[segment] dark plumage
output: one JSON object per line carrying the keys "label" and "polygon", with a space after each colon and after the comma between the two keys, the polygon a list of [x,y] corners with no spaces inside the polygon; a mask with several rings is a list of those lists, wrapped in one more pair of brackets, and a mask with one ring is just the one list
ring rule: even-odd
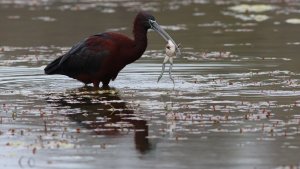
{"label": "dark plumage", "polygon": [[65,75],[78,80],[86,84],[93,83],[94,87],[99,87],[99,83],[102,82],[103,86],[107,86],[111,80],[115,80],[118,74],[126,65],[131,63],[140,58],[144,52],[147,46],[147,32],[150,27],[162,35],[166,40],[170,39],[173,41],[158,25],[155,21],[155,18],[150,14],[143,12],[139,12],[135,18],[133,30],[134,40],[122,34],[113,32],[109,32],[93,35],[73,46],[70,51],[56,59],[46,66],[45,71],[46,74],[58,74]]}

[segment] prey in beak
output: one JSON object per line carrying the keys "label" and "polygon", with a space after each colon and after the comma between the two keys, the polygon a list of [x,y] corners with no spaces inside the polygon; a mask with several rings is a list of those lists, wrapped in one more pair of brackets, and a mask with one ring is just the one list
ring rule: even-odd
{"label": "prey in beak", "polygon": [[162,77],[165,70],[165,65],[169,60],[170,65],[169,70],[169,77],[172,81],[174,86],[175,84],[173,77],[172,79],[172,75],[171,72],[172,74],[173,63],[173,59],[176,55],[176,47],[174,43],[170,40],[169,39],[165,49],[166,55],[163,62],[162,69],[161,73],[157,81],[158,83]]}
{"label": "prey in beak", "polygon": [[176,43],[164,29],[159,26],[159,24],[154,20],[149,19],[149,24],[153,30],[163,37],[165,41],[169,44],[169,41],[171,41],[171,42],[174,46],[175,47],[176,55],[180,55],[181,53],[180,49],[178,45]]}

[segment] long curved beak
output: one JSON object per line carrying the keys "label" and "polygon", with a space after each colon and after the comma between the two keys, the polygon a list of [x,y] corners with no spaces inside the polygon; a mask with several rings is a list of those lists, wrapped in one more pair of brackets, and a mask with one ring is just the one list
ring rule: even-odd
{"label": "long curved beak", "polygon": [[180,55],[181,53],[181,52],[178,46],[175,42],[169,35],[167,32],[162,29],[156,21],[154,21],[150,20],[149,22],[151,26],[151,28],[159,34],[168,42],[168,40],[171,40],[172,42],[175,46],[176,50],[176,54]]}

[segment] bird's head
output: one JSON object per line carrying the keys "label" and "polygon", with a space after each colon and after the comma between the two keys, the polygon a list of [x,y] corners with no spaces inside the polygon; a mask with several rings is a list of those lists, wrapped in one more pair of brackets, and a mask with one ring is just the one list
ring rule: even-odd
{"label": "bird's head", "polygon": [[167,43],[169,40],[174,44],[176,48],[176,52],[177,54],[181,54],[179,47],[166,31],[162,28],[161,27],[157,22],[154,16],[146,12],[142,12],[144,11],[140,12],[139,12],[136,17],[136,21],[143,24],[144,28],[148,30],[148,29],[152,29],[164,38],[164,41],[165,39]]}

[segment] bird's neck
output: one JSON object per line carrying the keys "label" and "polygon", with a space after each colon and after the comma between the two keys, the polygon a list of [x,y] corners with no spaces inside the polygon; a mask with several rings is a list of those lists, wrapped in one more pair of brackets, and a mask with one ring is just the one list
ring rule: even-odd
{"label": "bird's neck", "polygon": [[134,61],[140,58],[146,49],[147,45],[147,29],[146,29],[143,27],[135,24],[133,29],[134,41],[134,45],[133,49],[135,54],[136,55],[132,56],[134,60],[132,61]]}

